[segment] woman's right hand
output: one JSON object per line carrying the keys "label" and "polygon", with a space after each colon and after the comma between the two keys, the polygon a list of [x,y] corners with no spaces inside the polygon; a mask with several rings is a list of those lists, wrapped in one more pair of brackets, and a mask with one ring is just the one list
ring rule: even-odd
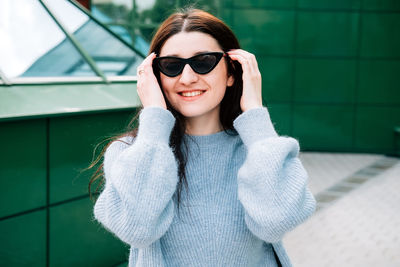
{"label": "woman's right hand", "polygon": [[153,52],[148,56],[146,57],[142,63],[138,66],[137,71],[137,78],[138,76],[137,85],[137,91],[143,107],[156,106],[162,107],[167,109],[165,100],[160,87],[156,78],[153,72],[152,64],[153,60],[157,55]]}

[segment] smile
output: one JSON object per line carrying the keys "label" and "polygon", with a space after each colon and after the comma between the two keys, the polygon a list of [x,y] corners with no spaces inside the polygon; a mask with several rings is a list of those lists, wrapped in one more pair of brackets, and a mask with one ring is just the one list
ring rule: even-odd
{"label": "smile", "polygon": [[194,100],[198,98],[203,94],[204,94],[205,91],[203,90],[197,90],[193,91],[181,92],[178,94],[185,100]]}
{"label": "smile", "polygon": [[186,97],[190,97],[199,95],[203,93],[203,91],[193,91],[189,92],[182,92],[181,95]]}

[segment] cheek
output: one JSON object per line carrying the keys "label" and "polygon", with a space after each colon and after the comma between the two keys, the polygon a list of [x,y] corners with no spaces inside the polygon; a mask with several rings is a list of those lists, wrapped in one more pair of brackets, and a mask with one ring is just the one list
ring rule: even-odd
{"label": "cheek", "polygon": [[[218,96],[222,97],[224,96],[226,91],[227,81],[226,72],[224,71],[222,71],[217,74],[218,75],[213,76],[212,82],[211,80],[209,84],[214,86],[216,90],[215,92]],[[223,77],[225,78],[220,78]]]}
{"label": "cheek", "polygon": [[160,79],[161,83],[161,87],[164,92],[166,93],[171,90],[172,86],[172,83],[170,79],[169,78],[162,75],[161,75]]}
{"label": "cheek", "polygon": [[161,78],[161,89],[164,93],[164,94],[170,103],[172,103],[173,102],[171,96],[171,92],[173,92],[174,81],[171,81],[171,79],[167,77],[168,78],[162,77]]}

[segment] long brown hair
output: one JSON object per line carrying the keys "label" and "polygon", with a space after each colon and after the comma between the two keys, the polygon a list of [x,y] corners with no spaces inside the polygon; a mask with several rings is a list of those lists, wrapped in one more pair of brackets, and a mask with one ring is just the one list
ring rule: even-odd
{"label": "long brown hair", "polygon": [[[205,33],[210,35],[217,40],[223,51],[226,52],[231,49],[236,49],[240,48],[239,42],[229,27],[219,19],[207,12],[189,7],[171,15],[163,22],[155,34],[150,45],[149,54],[154,51],[158,56],[165,42],[172,36],[180,32],[192,32],[196,31]],[[240,63],[233,61],[227,62],[228,75],[233,75],[234,79],[233,85],[228,87],[220,105],[220,121],[225,132],[232,134],[227,130],[231,130],[237,134],[233,126],[233,122],[236,117],[241,114],[240,101],[243,87],[242,76],[242,69]],[[185,132],[185,124],[184,117],[172,107],[163,91],[164,98],[166,102],[167,108],[174,116],[176,121],[170,136],[169,144],[173,151],[178,163],[178,169],[179,179],[176,192],[178,211],[181,200],[181,195],[184,184],[188,192],[188,185],[185,170],[188,155],[183,153],[181,149],[181,144],[187,145],[183,137]],[[126,132],[120,135],[107,139],[108,143],[103,149],[98,157],[92,163],[88,168],[92,168],[99,163],[109,145],[114,141],[121,141],[120,138],[124,136],[129,136],[136,137],[137,133],[137,121],[142,108],[140,108],[129,124]],[[89,184],[89,193],[91,197],[91,186],[94,181],[101,179],[96,189],[96,192],[100,185],[104,183],[103,163],[101,163],[92,177]],[[161,88],[160,74],[155,71],[154,73]]]}

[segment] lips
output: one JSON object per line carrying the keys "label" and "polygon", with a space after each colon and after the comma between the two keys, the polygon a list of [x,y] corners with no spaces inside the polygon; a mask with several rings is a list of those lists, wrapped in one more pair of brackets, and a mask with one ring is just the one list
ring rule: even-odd
{"label": "lips", "polygon": [[178,93],[181,97],[183,100],[190,101],[195,100],[202,96],[206,90],[187,90]]}
{"label": "lips", "polygon": [[190,92],[182,92],[181,95],[187,97],[191,97],[196,96],[202,94],[202,91],[194,91]]}
{"label": "lips", "polygon": [[199,95],[200,95],[206,91],[204,90],[186,90],[184,91],[179,92],[177,93],[181,95],[182,96],[189,97],[193,97]]}

